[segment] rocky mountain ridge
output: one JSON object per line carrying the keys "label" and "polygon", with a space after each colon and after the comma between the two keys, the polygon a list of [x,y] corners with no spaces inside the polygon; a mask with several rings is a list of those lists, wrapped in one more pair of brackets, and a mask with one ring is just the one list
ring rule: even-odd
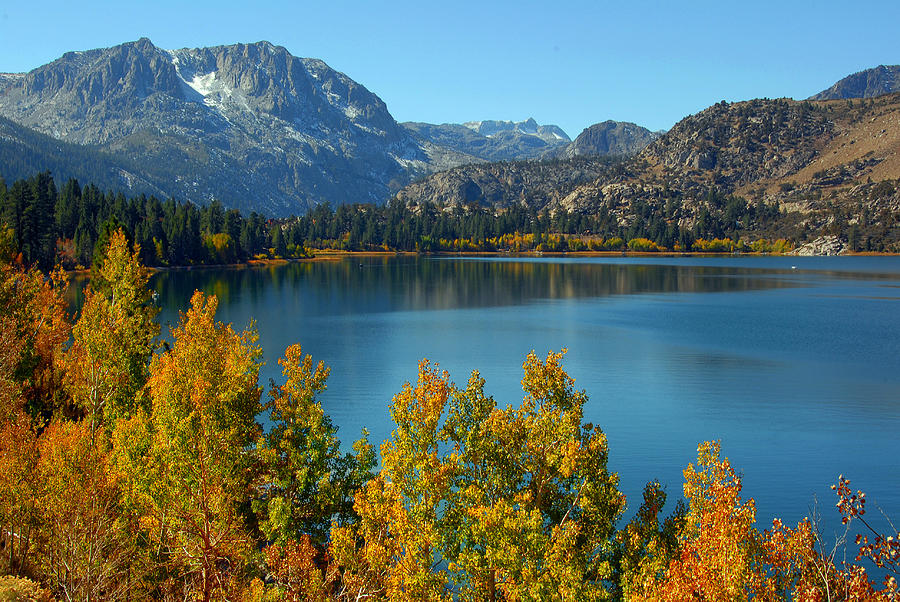
{"label": "rocky mountain ridge", "polygon": [[889,66],[881,65],[880,66],[855,73],[843,78],[827,89],[810,97],[809,100],[828,100],[862,98],[871,98],[900,91],[900,65]]}
{"label": "rocky mountain ridge", "polygon": [[557,156],[564,158],[568,158],[576,156],[602,155],[629,156],[637,153],[661,135],[633,123],[608,120],[590,126],[581,132],[577,138]]}
{"label": "rocky mountain ridge", "polygon": [[463,160],[458,164],[475,163],[483,161],[518,161],[526,159],[548,159],[595,155],[604,156],[626,156],[636,154],[659,136],[660,132],[653,132],[634,123],[609,120],[589,126],[573,142],[559,127],[552,125],[539,125],[533,118],[521,122],[501,121],[482,121],[459,124],[432,124],[417,122],[408,122],[401,124],[420,140],[456,150],[470,160]]}
{"label": "rocky mountain ridge", "polygon": [[549,143],[560,141],[569,142],[570,138],[562,129],[555,125],[539,125],[532,117],[519,122],[495,120],[487,120],[466,122],[462,125],[484,136],[493,137],[501,134],[514,133],[535,136]]}
{"label": "rocky mountain ridge", "polygon": [[[60,165],[60,175],[78,172],[72,161],[64,161],[43,134],[68,145],[79,158],[98,153],[90,171],[100,185],[131,193],[153,193],[204,203],[216,198],[231,207],[277,216],[303,212],[321,202],[383,202],[404,185],[427,174],[474,163],[622,151],[631,142],[600,145],[570,139],[558,126],[538,124],[532,117],[521,122],[488,120],[454,124],[396,123],[381,99],[353,80],[317,59],[293,57],[286,49],[264,42],[192,49],[164,50],[144,38],[113,47],[66,53],[55,61],[24,74],[0,74],[0,115],[18,126],[6,128],[4,154],[9,156],[26,147],[35,165],[31,172]],[[7,163],[5,177],[28,177],[24,164],[15,170]]]}

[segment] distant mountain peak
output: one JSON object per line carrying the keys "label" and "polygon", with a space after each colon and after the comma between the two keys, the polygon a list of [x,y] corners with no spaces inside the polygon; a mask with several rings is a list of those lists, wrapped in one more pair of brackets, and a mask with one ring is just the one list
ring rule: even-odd
{"label": "distant mountain peak", "polygon": [[401,124],[421,140],[428,143],[442,146],[470,157],[469,163],[480,160],[491,161],[500,161],[533,159],[550,156],[568,144],[571,140],[562,129],[555,125],[539,125],[533,117],[519,122],[493,120],[471,121],[460,124],[433,124],[414,122]]}
{"label": "distant mountain peak", "polygon": [[520,122],[497,120],[488,120],[464,122],[463,126],[483,136],[490,137],[503,133],[518,133],[536,136],[548,142],[554,142],[560,140],[570,141],[569,137],[562,129],[555,125],[539,125],[532,116]]}
{"label": "distant mountain peak", "polygon": [[565,149],[560,156],[568,158],[577,156],[604,155],[626,156],[638,153],[660,135],[634,123],[607,120],[588,127],[569,145]]}

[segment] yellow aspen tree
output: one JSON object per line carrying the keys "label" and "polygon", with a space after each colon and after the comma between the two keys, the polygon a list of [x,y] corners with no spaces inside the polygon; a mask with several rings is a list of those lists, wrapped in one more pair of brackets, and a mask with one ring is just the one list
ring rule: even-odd
{"label": "yellow aspen tree", "polygon": [[260,411],[260,391],[257,384],[261,353],[254,329],[237,334],[230,326],[215,321],[217,298],[197,292],[173,333],[174,343],[169,351],[152,359],[149,383],[153,411],[147,416],[141,412],[118,425],[114,435],[119,469],[128,483],[127,502],[143,514],[142,524],[157,546],[157,557],[165,562],[168,581],[162,585],[172,593],[202,600],[225,599],[238,589],[254,545],[246,527],[244,505],[252,496],[252,446],[261,432],[254,418]]}
{"label": "yellow aspen tree", "polygon": [[448,499],[453,460],[443,459],[439,445],[438,429],[451,389],[448,373],[440,372],[425,359],[420,364],[416,385],[406,383],[393,400],[390,411],[396,427],[391,438],[381,446],[382,468],[378,475],[357,494],[354,507],[359,517],[359,524],[332,529],[331,553],[337,566],[342,567],[341,584],[337,596],[342,599],[384,599],[435,600],[448,598],[446,570],[440,568],[441,506]]}
{"label": "yellow aspen tree", "polygon": [[34,569],[34,538],[40,525],[38,453],[37,435],[59,405],[61,396],[60,374],[58,367],[63,345],[69,336],[70,330],[63,293],[68,280],[62,272],[56,271],[48,278],[35,269],[24,270],[21,265],[8,261],[8,254],[2,250],[8,240],[9,230],[0,224],[0,572],[23,574]]}
{"label": "yellow aspen tree", "polygon": [[550,353],[544,362],[533,353],[524,360],[523,401],[518,407],[497,408],[493,399],[484,395],[482,378],[474,372],[464,390],[449,383],[449,377],[423,360],[415,386],[408,383],[394,399],[391,411],[396,426],[391,439],[382,446],[382,471],[356,497],[355,508],[360,518],[359,526],[333,529],[331,548],[344,599],[365,596],[378,598],[435,599],[451,596],[468,600],[602,599],[610,597],[615,523],[625,504],[614,473],[607,472],[608,453],[605,435],[591,425],[582,424],[583,406],[587,399],[561,367],[562,354]]}
{"label": "yellow aspen tree", "polygon": [[612,594],[607,584],[613,573],[611,558],[614,546],[615,523],[624,508],[625,498],[617,488],[617,474],[607,471],[608,449],[605,435],[591,424],[582,424],[586,394],[574,388],[574,381],[561,366],[564,350],[541,359],[532,351],[523,362],[523,402],[517,407],[498,408],[483,393],[483,381],[477,373],[471,376],[466,389],[455,395],[447,423],[447,433],[459,466],[454,484],[455,498],[449,506],[451,561],[458,568],[457,577],[466,598],[519,600],[542,599],[606,599]]}
{"label": "yellow aspen tree", "polygon": [[103,422],[111,432],[116,419],[131,417],[140,404],[138,396],[147,379],[149,362],[159,328],[152,320],[159,311],[152,303],[150,292],[147,286],[149,274],[139,261],[140,250],[137,246],[131,251],[122,230],[111,233],[108,245],[87,288],[81,314],[73,329],[73,343],[66,356],[65,385],[75,405],[81,409],[89,420],[93,431]]}

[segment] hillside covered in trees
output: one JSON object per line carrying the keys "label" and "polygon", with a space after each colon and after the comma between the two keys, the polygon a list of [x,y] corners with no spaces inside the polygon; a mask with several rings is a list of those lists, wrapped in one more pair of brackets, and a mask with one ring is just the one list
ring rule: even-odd
{"label": "hillside covered in trees", "polygon": [[[721,219],[723,228],[702,234],[707,238],[732,232],[744,240],[787,239],[797,246],[825,235],[836,237],[847,251],[897,250],[900,239],[900,93],[860,100],[804,101],[759,99],[734,103],[721,102],[684,119],[633,157],[614,162],[596,159],[468,165],[430,176],[403,189],[397,195],[411,206],[424,203],[442,206],[476,204],[500,209],[516,203],[552,215],[560,210],[586,216],[607,214],[621,230],[651,230],[643,235],[660,245],[672,248],[647,221],[656,220],[685,231],[705,231],[708,218]],[[741,198],[746,206],[774,208],[779,218],[762,222],[748,221],[742,211],[724,216],[722,199]]]}
{"label": "hillside covered in trees", "polygon": [[[554,208],[519,199],[496,204],[468,203],[435,204],[396,198],[387,204],[320,205],[303,216],[275,220],[253,213],[246,217],[216,201],[204,206],[144,195],[129,197],[70,179],[59,187],[49,171],[7,184],[0,178],[0,221],[12,230],[14,245],[26,264],[48,268],[58,264],[68,269],[91,266],[96,250],[105,243],[111,230],[121,226],[130,240],[140,244],[143,264],[153,267],[233,264],[256,258],[304,258],[323,250],[421,252],[571,252],[587,251],[684,252],[788,252],[822,235],[831,235],[843,251],[900,251],[900,190],[895,179],[860,184],[839,193],[854,209],[833,201],[821,224],[799,220],[795,208],[805,202],[795,200],[795,184],[785,185],[784,203],[723,193],[712,181],[698,203],[686,201],[677,191],[660,188],[647,197],[628,200],[628,218],[622,217],[623,197],[635,193],[631,184],[609,185],[600,193],[607,199],[595,212],[583,212],[560,201]],[[542,184],[551,181],[539,175],[523,177],[520,193],[538,198]],[[600,171],[628,179],[631,167],[621,161],[606,159]],[[478,166],[502,174],[508,169],[521,175],[524,168],[512,163]],[[585,189],[573,182],[570,197]],[[541,169],[553,172],[558,162],[550,162]],[[697,212],[689,221],[683,215]]]}
{"label": "hillside covered in trees", "polygon": [[[792,528],[775,519],[770,530],[758,531],[753,500],[741,497],[741,479],[714,441],[699,445],[697,463],[685,469],[684,498],[665,515],[666,492],[658,482],[647,483],[642,500],[626,500],[608,463],[608,443],[600,426],[582,422],[586,395],[563,368],[564,352],[524,358],[521,401],[498,402],[484,393],[485,380],[476,372],[461,386],[425,359],[389,404],[396,429],[380,449],[380,463],[365,432],[348,453],[342,453],[337,431],[317,400],[331,374],[294,344],[285,350],[281,383],[272,383],[265,398],[258,380],[262,357],[254,328],[239,331],[216,320],[217,297],[197,292],[162,347],[140,249],[116,229],[101,250],[79,315],[67,316],[64,273],[45,274],[12,261],[12,234],[7,227],[0,238],[0,569],[0,595],[77,600],[189,599],[194,600],[674,600],[891,600],[896,598],[900,553],[897,529],[866,514],[865,496],[841,476],[835,486],[838,512],[860,537],[846,549],[822,540],[816,523],[805,519]],[[866,565],[886,573],[883,583],[872,580]],[[621,520],[629,503],[636,511],[629,522]],[[256,421],[266,415],[268,431]]]}

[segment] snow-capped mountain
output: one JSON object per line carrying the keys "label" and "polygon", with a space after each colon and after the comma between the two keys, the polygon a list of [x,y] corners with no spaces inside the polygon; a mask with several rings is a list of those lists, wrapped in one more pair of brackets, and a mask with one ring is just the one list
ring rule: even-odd
{"label": "snow-capped mountain", "polygon": [[469,122],[462,124],[466,127],[484,136],[493,137],[499,134],[523,134],[537,137],[551,144],[558,144],[561,140],[567,143],[571,140],[562,129],[555,125],[539,125],[532,117],[520,122],[488,120]]}

